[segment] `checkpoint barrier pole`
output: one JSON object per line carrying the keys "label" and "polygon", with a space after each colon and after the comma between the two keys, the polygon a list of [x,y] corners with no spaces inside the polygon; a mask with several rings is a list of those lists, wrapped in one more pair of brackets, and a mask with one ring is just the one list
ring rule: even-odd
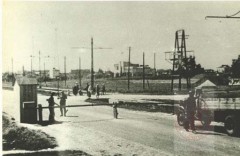
{"label": "checkpoint barrier pole", "polygon": [[42,105],[40,104],[38,104],[38,110],[39,118],[39,122],[42,122],[43,121],[42,116]]}
{"label": "checkpoint barrier pole", "polygon": [[[64,106],[67,108],[68,107],[80,107],[93,106],[105,106],[103,105],[108,106],[112,106],[112,104],[87,104],[83,105],[68,105]],[[48,107],[40,107],[43,109],[47,109],[50,107],[46,106]],[[55,107],[51,107],[54,108],[60,108],[60,106],[53,106]],[[39,109],[39,108],[38,107],[38,109]]]}
{"label": "checkpoint barrier pole", "polygon": [[[68,105],[64,107],[79,107],[94,106],[112,106],[113,108],[113,114],[114,118],[118,119],[116,118],[118,118],[117,103],[109,104],[95,104],[91,103],[93,104],[78,105]],[[50,107],[42,107],[42,105],[40,104],[38,104],[38,109],[37,107],[39,116],[39,122],[42,122],[42,111],[43,109],[47,109]],[[52,108],[60,108],[60,106],[55,106]]]}

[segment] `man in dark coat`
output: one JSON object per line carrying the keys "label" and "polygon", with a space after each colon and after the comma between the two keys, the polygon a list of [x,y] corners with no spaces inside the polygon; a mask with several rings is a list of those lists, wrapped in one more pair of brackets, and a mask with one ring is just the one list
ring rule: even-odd
{"label": "man in dark coat", "polygon": [[88,88],[89,90],[89,84],[87,82],[87,85],[84,90],[86,90],[87,94],[88,98],[89,97],[89,93]]}
{"label": "man in dark coat", "polygon": [[51,93],[51,95],[49,99],[47,99],[47,100],[49,104],[49,113],[50,111],[49,118],[49,122],[53,123],[55,120],[54,116],[55,117],[54,107],[55,103],[57,105],[59,105],[54,102],[54,97],[55,93],[53,93],[55,92]]}
{"label": "man in dark coat", "polygon": [[100,88],[98,84],[96,86],[96,98],[99,98],[100,94]]}
{"label": "man in dark coat", "polygon": [[77,82],[76,82],[74,87],[73,88],[73,94],[76,96],[78,93],[79,87]]}
{"label": "man in dark coat", "polygon": [[195,125],[194,120],[195,122],[195,118],[194,115],[195,117],[196,107],[196,98],[194,96],[194,91],[190,91],[189,93],[189,97],[188,98],[185,102],[186,104],[185,109],[187,117],[187,119],[184,125],[184,129],[185,127],[186,131],[189,131],[189,125],[190,123],[190,127],[193,133],[196,133]]}

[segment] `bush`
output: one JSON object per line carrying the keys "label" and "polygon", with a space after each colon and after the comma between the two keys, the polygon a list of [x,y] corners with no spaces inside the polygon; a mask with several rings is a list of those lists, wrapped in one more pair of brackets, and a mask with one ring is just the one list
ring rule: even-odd
{"label": "bush", "polygon": [[57,146],[57,144],[54,138],[39,130],[32,130],[25,127],[22,127],[18,126],[13,122],[10,119],[6,114],[3,114],[3,137],[4,141],[3,148],[5,150],[16,148],[15,149],[35,150],[45,149],[49,148],[53,148]]}

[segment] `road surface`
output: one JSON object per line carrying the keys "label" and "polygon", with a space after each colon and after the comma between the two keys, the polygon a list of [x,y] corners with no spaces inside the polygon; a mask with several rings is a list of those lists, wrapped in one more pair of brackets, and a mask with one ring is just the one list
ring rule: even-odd
{"label": "road surface", "polygon": [[[176,116],[164,113],[158,113],[142,112],[123,109],[118,109],[119,113],[119,119],[114,119],[112,107],[107,106],[98,106],[94,107],[80,107],[68,108],[67,117],[60,117],[60,110],[55,108],[57,124],[43,126],[37,125],[21,124],[23,125],[32,128],[41,130],[56,138],[59,145],[55,150],[81,150],[93,155],[179,155],[183,156],[188,155],[239,155],[240,151],[240,138],[227,136],[223,130],[222,124],[217,123],[213,123],[215,126],[210,126],[206,129],[202,128],[200,123],[196,121],[197,129],[197,134],[193,134],[192,132],[187,132],[176,123]],[[67,100],[68,105],[87,104],[84,101],[87,97],[71,96]],[[8,112],[7,100],[4,96],[8,96],[11,95],[11,91],[3,91],[3,100],[5,100],[3,104],[3,111]],[[39,95],[38,98],[38,103],[44,104],[42,105],[47,107],[47,96]],[[43,112],[44,120],[47,120],[48,116],[48,111],[46,108]],[[55,97],[55,102],[59,103],[59,101]],[[108,98],[108,95],[103,96]]]}

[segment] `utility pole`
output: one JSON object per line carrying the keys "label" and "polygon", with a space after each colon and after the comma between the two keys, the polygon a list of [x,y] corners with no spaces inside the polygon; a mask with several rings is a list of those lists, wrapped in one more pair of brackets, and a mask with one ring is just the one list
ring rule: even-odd
{"label": "utility pole", "polygon": [[120,60],[120,78],[122,75],[122,64]]}
{"label": "utility pole", "polygon": [[12,77],[14,75],[13,70],[13,58],[11,58],[12,66]]}
{"label": "utility pole", "polygon": [[23,76],[25,76],[24,66],[22,67],[23,71]]}
{"label": "utility pole", "polygon": [[[33,69],[32,64],[32,60],[34,56],[32,55],[30,55],[31,59],[31,77],[33,74]],[[34,37],[32,35],[32,54],[34,54]]]}
{"label": "utility pole", "polygon": [[129,55],[128,68],[128,91],[130,88],[130,57],[131,51],[131,47],[129,47]]}
{"label": "utility pole", "polygon": [[45,66],[45,60],[44,63],[44,81],[46,85],[46,79]]}
{"label": "utility pole", "polygon": [[32,60],[34,56],[32,55],[30,55],[31,59],[31,77],[33,74],[32,61]]}
{"label": "utility pole", "polygon": [[39,53],[39,74],[41,79],[41,65],[40,67],[41,62],[40,64],[41,59],[40,54],[40,50]]}
{"label": "utility pole", "polygon": [[12,66],[12,87],[14,84],[14,78],[13,65],[13,58],[11,58]]}
{"label": "utility pole", "polygon": [[145,90],[145,55],[143,51],[143,90]]}
{"label": "utility pole", "polygon": [[174,51],[173,58],[173,63],[171,77],[171,91],[173,92],[174,76],[175,66],[175,60],[176,58],[175,53]]}
{"label": "utility pole", "polygon": [[154,53],[154,78],[156,75],[156,53]]}
{"label": "utility pole", "polygon": [[189,73],[188,61],[189,57],[187,56],[187,52],[194,52],[192,51],[187,51],[186,48],[186,40],[188,35],[185,35],[185,31],[183,29],[181,30],[177,30],[175,33],[175,40],[174,51],[172,52],[165,52],[165,58],[167,61],[166,56],[166,54],[170,54],[169,56],[173,55],[173,58],[169,58],[169,62],[171,63],[172,62],[173,67],[172,65],[171,82],[171,91],[173,91],[174,79],[177,75],[179,81],[178,84],[178,90],[180,91],[182,87],[182,78],[185,77],[186,79],[187,85],[187,89],[190,89],[191,85],[191,83]]}
{"label": "utility pole", "polygon": [[93,60],[93,38],[91,38],[91,87],[94,88],[94,73]]}
{"label": "utility pole", "polygon": [[79,84],[81,88],[81,57],[79,57]]}
{"label": "utility pole", "polygon": [[64,56],[64,67],[65,79],[65,87],[66,85],[66,78],[67,80],[66,71],[66,56]]}

